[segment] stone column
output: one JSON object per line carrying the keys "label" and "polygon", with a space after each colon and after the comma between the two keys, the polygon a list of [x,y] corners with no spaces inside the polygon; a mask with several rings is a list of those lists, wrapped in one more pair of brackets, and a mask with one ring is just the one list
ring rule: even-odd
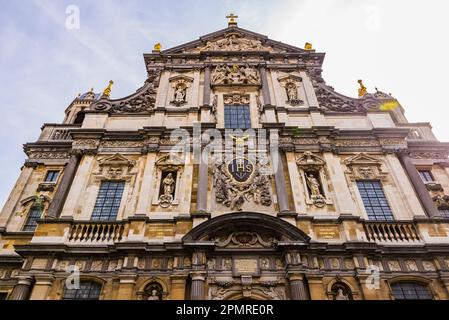
{"label": "stone column", "polygon": [[397,152],[401,163],[406,171],[419,198],[423,206],[429,217],[433,218],[434,217],[442,217],[438,210],[436,206],[431,198],[429,193],[422,180],[415,166],[410,158],[408,154],[401,152]]}
{"label": "stone column", "polygon": [[[207,207],[208,185],[208,163],[204,160],[202,156],[200,158],[198,178],[197,199],[197,212],[207,212]],[[204,153],[204,148],[203,151]]]}
{"label": "stone column", "polygon": [[53,284],[54,278],[55,277],[49,276],[44,276],[42,277],[36,277],[36,281],[33,288],[31,295],[30,300],[46,300],[48,297],[48,295]]}
{"label": "stone column", "polygon": [[73,154],[71,158],[64,171],[62,179],[53,198],[45,218],[55,219],[59,217],[61,213],[66,199],[71,187],[72,183],[77,171],[82,155],[80,152]]}
{"label": "stone column", "polygon": [[285,213],[290,211],[288,202],[287,189],[284,173],[284,169],[282,160],[281,151],[280,149],[272,155],[272,163],[275,167],[277,161],[277,167],[275,171],[275,180],[277,196],[279,207],[280,213]]}
{"label": "stone column", "polygon": [[291,293],[290,291],[291,300],[307,300],[309,299],[306,288],[305,287],[304,280],[304,276],[300,274],[294,274],[296,275],[292,275],[289,277],[290,287]]}
{"label": "stone column", "polygon": [[262,94],[264,102],[264,106],[271,105],[271,100],[268,83],[268,80],[265,66],[260,66],[259,69],[261,78],[262,86]]}
{"label": "stone column", "polygon": [[210,100],[211,92],[211,66],[207,65],[204,70],[205,74],[204,86],[203,101],[203,105],[211,106]]}
{"label": "stone column", "polygon": [[201,273],[192,273],[191,278],[191,300],[205,300],[205,283],[206,279],[205,274]]}
{"label": "stone column", "polygon": [[33,279],[30,277],[20,277],[18,283],[14,288],[10,297],[10,300],[26,300],[29,298],[31,291],[32,283]]}

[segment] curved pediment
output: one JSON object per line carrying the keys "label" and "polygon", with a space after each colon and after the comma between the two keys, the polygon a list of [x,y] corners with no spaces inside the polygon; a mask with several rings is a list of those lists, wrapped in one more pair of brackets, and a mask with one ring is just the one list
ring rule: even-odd
{"label": "curved pediment", "polygon": [[259,248],[266,248],[274,246],[279,242],[298,243],[302,243],[306,244],[311,240],[305,233],[293,225],[281,219],[267,215],[258,213],[244,213],[240,212],[223,215],[204,222],[189,232],[183,239],[183,243],[206,242],[214,241],[217,247],[236,248],[246,248],[250,247]]}

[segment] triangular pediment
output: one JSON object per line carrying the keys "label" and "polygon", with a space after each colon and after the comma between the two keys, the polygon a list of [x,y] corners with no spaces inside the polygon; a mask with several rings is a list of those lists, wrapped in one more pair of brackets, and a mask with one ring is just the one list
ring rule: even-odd
{"label": "triangular pediment", "polygon": [[163,51],[162,54],[198,53],[205,52],[253,52],[297,53],[304,53],[306,50],[269,39],[268,37],[248,30],[237,27],[230,27],[205,35],[194,41]]}
{"label": "triangular pediment", "polygon": [[380,160],[379,160],[376,158],[363,153],[361,153],[346,159],[345,162],[348,165],[379,165],[381,164]]}
{"label": "triangular pediment", "polygon": [[135,161],[132,161],[120,154],[115,154],[115,155],[104,158],[100,160],[99,161],[100,166],[127,166],[131,167],[135,165]]}

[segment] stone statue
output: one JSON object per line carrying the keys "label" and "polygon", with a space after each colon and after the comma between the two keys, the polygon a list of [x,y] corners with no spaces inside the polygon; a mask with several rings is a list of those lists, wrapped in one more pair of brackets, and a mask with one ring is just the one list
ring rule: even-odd
{"label": "stone statue", "polygon": [[236,210],[240,211],[242,210],[242,206],[247,198],[247,194],[251,192],[253,190],[249,189],[244,190],[246,189],[245,188],[241,186],[236,188],[232,187],[230,190],[234,192],[234,196],[233,198],[230,202],[230,206],[231,210],[237,209]]}
{"label": "stone statue", "polygon": [[337,292],[337,294],[335,298],[335,300],[349,300],[349,298],[347,294],[345,294],[342,288],[339,288]]}
{"label": "stone statue", "polygon": [[181,103],[185,102],[186,92],[185,88],[181,86],[178,86],[175,92],[175,102]]}
{"label": "stone statue", "polygon": [[296,85],[292,83],[290,83],[287,87],[286,89],[287,93],[288,101],[290,102],[294,102],[298,100],[298,91]]}
{"label": "stone statue", "polygon": [[255,84],[259,83],[260,79],[255,69],[246,64],[247,65],[243,68],[242,72],[245,79],[248,83],[255,83]]}
{"label": "stone statue", "polygon": [[161,299],[160,298],[157,290],[155,289],[154,288],[151,292],[151,294],[148,298],[148,300],[153,300],[157,301]]}
{"label": "stone statue", "polygon": [[311,192],[311,196],[322,196],[320,189],[320,182],[312,175],[314,174],[309,174],[308,177],[306,173],[307,183]]}
{"label": "stone statue", "polygon": [[173,178],[173,174],[171,173],[170,172],[164,180],[163,179],[164,191],[164,195],[167,196],[173,196],[174,191],[174,187],[175,181]]}
{"label": "stone statue", "polygon": [[159,203],[161,207],[166,208],[170,207],[173,202],[174,198],[175,184],[176,182],[174,178],[172,173],[169,173],[166,177],[162,182],[163,188],[163,194],[160,196]]}

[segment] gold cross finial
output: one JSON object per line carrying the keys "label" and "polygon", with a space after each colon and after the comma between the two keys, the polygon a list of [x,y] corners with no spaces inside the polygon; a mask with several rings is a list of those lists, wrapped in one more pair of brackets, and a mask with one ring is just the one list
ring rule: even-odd
{"label": "gold cross finial", "polygon": [[232,14],[234,13],[232,13],[225,17],[228,19],[229,19],[228,24],[229,27],[236,26],[237,26],[237,24],[236,20],[238,17],[239,16]]}

